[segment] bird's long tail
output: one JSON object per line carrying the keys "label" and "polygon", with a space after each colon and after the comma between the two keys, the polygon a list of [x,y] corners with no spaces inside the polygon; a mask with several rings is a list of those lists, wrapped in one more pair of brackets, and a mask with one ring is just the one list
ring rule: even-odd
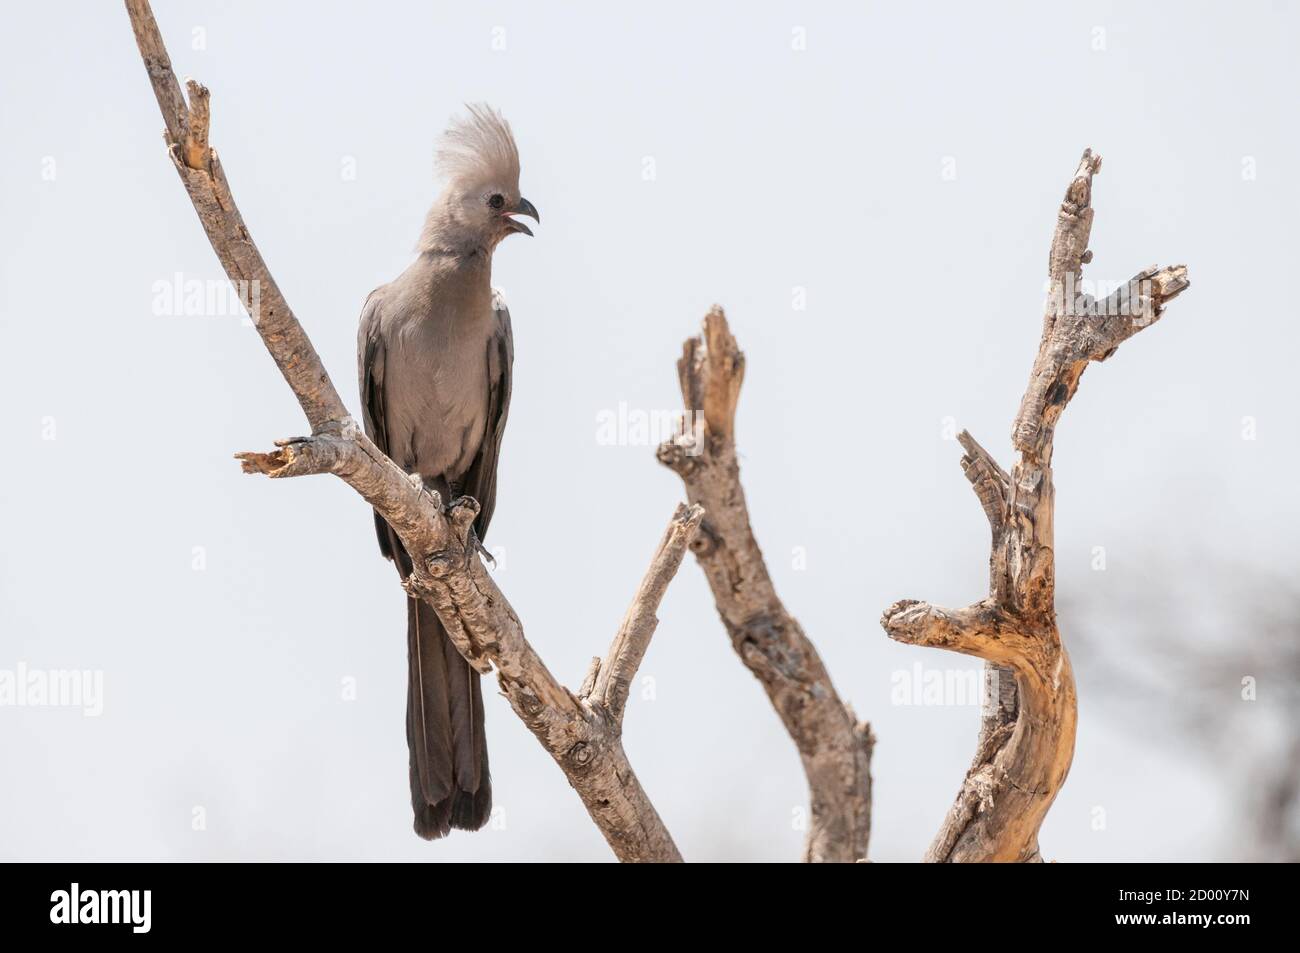
{"label": "bird's long tail", "polygon": [[451,828],[477,830],[487,822],[492,806],[480,676],[458,652],[445,631],[433,608],[424,602],[408,598],[408,694],[407,735],[410,758],[410,778],[415,832],[425,840],[446,836]]}

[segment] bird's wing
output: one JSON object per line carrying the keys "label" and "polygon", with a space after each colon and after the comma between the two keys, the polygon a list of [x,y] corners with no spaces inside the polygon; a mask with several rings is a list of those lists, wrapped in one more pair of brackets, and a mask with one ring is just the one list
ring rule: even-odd
{"label": "bird's wing", "polygon": [[[385,348],[381,332],[380,321],[383,296],[379,288],[369,295],[363,308],[358,334],[358,372],[363,422],[366,434],[382,453],[389,455],[384,399]],[[393,559],[395,541],[391,530],[377,511],[374,516],[380,550],[386,558]]]}
{"label": "bird's wing", "polygon": [[495,507],[497,467],[511,396],[514,349],[510,314],[501,293],[493,291],[493,303],[495,333],[489,338],[487,355],[488,377],[487,382],[489,402],[484,436],[478,454],[464,480],[464,493],[476,499],[481,507],[476,522],[476,529],[481,542],[484,538]]}

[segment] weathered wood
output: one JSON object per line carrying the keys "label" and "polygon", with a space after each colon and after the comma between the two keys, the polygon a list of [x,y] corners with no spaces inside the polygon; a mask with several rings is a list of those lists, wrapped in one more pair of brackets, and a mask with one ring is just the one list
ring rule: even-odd
{"label": "weathered wood", "polygon": [[618,721],[622,719],[632,681],[642,661],[658,623],[656,611],[696,532],[703,517],[703,508],[694,505],[690,510],[680,507],[664,536],[602,664],[592,666],[588,676],[593,680],[585,693],[602,704]]}
{"label": "weathered wood", "polygon": [[681,476],[690,502],[703,506],[706,519],[692,547],[711,587],[716,607],[739,657],[761,683],[798,750],[810,789],[811,813],[803,860],[811,862],[857,862],[867,857],[871,815],[870,761],[874,740],[868,723],[858,721],[851,708],[841,701],[814,645],[779,599],[752,529],[738,466],[734,436],[736,411],[745,363],[721,308],[715,306],[705,317],[702,334],[687,340],[677,369],[686,413],[679,436],[658,448],[658,459]]}
{"label": "weathered wood", "polygon": [[1057,628],[1054,606],[1054,494],[1051,458],[1055,426],[1088,363],[1107,359],[1124,340],[1158,320],[1165,306],[1189,285],[1185,266],[1144,269],[1129,285],[1101,301],[1078,293],[1094,214],[1091,203],[1092,181],[1102,160],[1087,149],[1062,203],[1049,256],[1049,294],[1038,353],[1011,435],[1020,457],[1008,475],[966,431],[961,434],[962,466],[988,518],[992,533],[989,598],[962,610],[947,610],[911,600],[894,603],[881,619],[888,636],[904,643],[943,648],[985,659],[990,688],[975,757],[956,800],[926,856],[927,862],[1041,861],[1037,831],[1070,770],[1076,730],[1077,702],[1069,658]]}
{"label": "weathered wood", "polygon": [[312,429],[311,436],[279,442],[271,453],[238,453],[245,472],[283,478],[330,472],[345,481],[390,523],[413,558],[413,573],[403,584],[408,593],[433,605],[459,650],[481,673],[496,669],[500,686],[513,708],[560,767],[619,859],[626,862],[680,862],[680,853],[629,764],[620,740],[626,693],[655,628],[657,607],[704,515],[698,506],[679,506],[607,656],[608,675],[602,680],[594,672],[575,696],[552,675],[525,637],[521,622],[483,565],[469,531],[479,505],[468,497],[445,503],[380,452],[349,416],[308,337],[286,303],[241,218],[215,152],[208,145],[209,93],[191,80],[187,106],[147,0],[125,0],[137,42],[164,118],[169,152],[222,266],[241,293],[262,339],[302,407]]}

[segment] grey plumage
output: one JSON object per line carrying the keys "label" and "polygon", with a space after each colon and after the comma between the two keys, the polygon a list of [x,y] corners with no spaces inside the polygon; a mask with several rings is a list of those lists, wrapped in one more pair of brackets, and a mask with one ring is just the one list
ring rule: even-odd
{"label": "grey plumage", "polygon": [[[518,155],[508,123],[490,107],[474,106],[468,119],[455,122],[445,135],[437,160],[448,181],[428,215],[414,261],[396,280],[373,291],[363,309],[358,338],[359,379],[366,432],[381,450],[447,500],[463,495],[475,497],[481,508],[474,527],[483,541],[495,507],[497,466],[510,398],[513,345],[509,312],[491,283],[491,257],[496,245],[512,232],[532,233],[511,215],[538,215],[532,205],[520,196]],[[443,836],[452,828],[478,829],[490,815],[491,797],[479,675],[459,656],[431,607],[408,598],[408,739],[411,789],[416,832],[427,839]],[[410,558],[389,526],[376,514],[380,548],[404,577],[411,571]]]}

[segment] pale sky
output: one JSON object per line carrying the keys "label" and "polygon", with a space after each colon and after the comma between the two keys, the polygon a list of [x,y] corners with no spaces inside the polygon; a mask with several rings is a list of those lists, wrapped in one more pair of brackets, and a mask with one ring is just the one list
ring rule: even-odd
{"label": "pale sky", "polygon": [[[1062,633],[1068,648],[1086,630],[1124,664],[1138,614],[1171,617],[1159,600],[1193,599],[1206,626],[1231,638],[1226,566],[1245,577],[1297,562],[1296,309],[1283,290],[1297,254],[1296,4],[982,4],[216,3],[156,3],[175,69],[212,89],[212,138],[260,250],[355,412],[355,326],[366,294],[405,268],[432,195],[434,140],[465,101],[501,107],[520,141],[523,193],[542,211],[536,239],[512,238],[498,251],[493,279],[510,301],[516,342],[515,386],[490,544],[505,551],[497,578],[551,669],[571,686],[608,643],[682,489],[646,442],[598,440],[601,414],[678,409],[674,360],[711,302],[723,304],[748,361],[737,432],[753,524],[781,594],[821,652],[841,693],[876,730],[873,859],[919,860],[958,790],[977,738],[975,707],[896,705],[890,691],[910,673],[974,668],[967,658],[890,643],[877,620],[900,597],[961,606],[985,595],[988,531],[949,434],[965,426],[1007,466],[1010,427],[1037,346],[1047,254],[1058,205],[1085,145],[1102,154],[1089,278],[1122,281],[1150,263],[1188,263],[1192,284],[1158,324],[1088,371],[1058,430],[1056,540]],[[161,143],[161,121],[120,3],[17,4],[0,36],[0,314],[4,344],[0,666],[101,672],[102,714],[65,707],[0,707],[0,858],[45,860],[194,859],[611,860],[612,856],[560,772],[488,682],[487,727],[500,824],[430,844],[412,834],[406,779],[404,594],[376,548],[369,511],[348,487],[327,477],[275,482],[242,475],[230,455],[304,432],[301,412],[252,329],[235,316],[157,306],[158,288],[222,275]],[[670,590],[625,723],[627,753],[687,860],[797,860],[806,790],[797,756],[758,684],[733,655],[699,568],[688,559]],[[1081,669],[1079,737],[1072,773],[1041,831],[1044,856],[1067,861],[1233,858],[1235,804],[1210,756],[1121,716]],[[1265,732],[1239,698],[1240,672],[1226,672],[1210,710],[1242,718],[1244,749]],[[1098,632],[1089,619],[1116,619],[1116,595],[1155,575],[1128,621]]]}

